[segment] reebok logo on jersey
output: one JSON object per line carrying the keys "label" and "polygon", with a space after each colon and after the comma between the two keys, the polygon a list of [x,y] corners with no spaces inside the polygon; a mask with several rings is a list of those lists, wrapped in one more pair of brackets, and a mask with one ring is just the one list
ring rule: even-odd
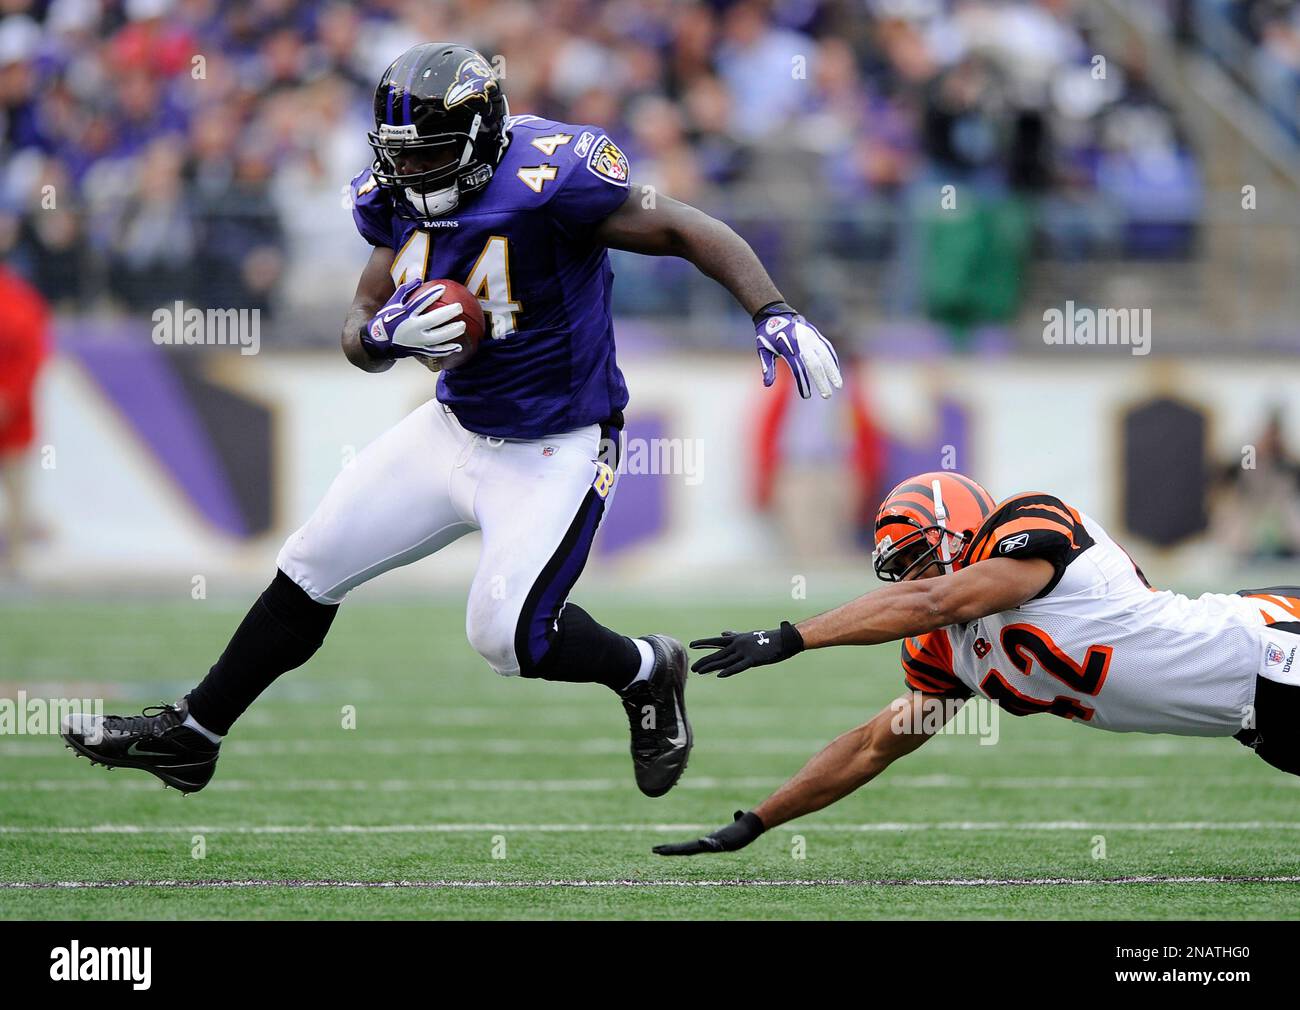
{"label": "reebok logo on jersey", "polygon": [[1028,543],[1029,533],[1025,532],[1003,540],[1000,546],[1000,553],[1006,553],[1023,547]]}
{"label": "reebok logo on jersey", "polygon": [[580,136],[574,148],[574,155],[578,158],[582,158],[587,155],[595,138],[592,133],[584,131]]}

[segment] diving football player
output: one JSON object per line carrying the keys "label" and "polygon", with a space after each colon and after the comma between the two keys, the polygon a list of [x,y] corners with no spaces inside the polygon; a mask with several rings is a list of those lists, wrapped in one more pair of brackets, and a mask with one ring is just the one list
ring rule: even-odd
{"label": "diving football player", "polygon": [[691,669],[728,678],[752,667],[781,662],[809,649],[900,641],[907,692],[868,722],[839,736],[763,802],[705,838],[655,847],[660,855],[689,855],[740,849],[769,829],[834,803],[874,779],[895,761],[922,746],[969,698],[986,698],[1014,717],[1045,713],[1110,731],[1234,737],[1276,768],[1300,775],[1300,737],[1294,719],[1300,700],[1300,587],[1282,587],[1189,597],[1152,588],[1129,556],[1096,522],[1049,493],[1025,493],[997,503],[979,483],[952,471],[910,477],[889,494],[876,516],[874,566],[877,576],[893,583],[819,616],[766,631],[728,634],[691,643],[714,651],[696,661]]}

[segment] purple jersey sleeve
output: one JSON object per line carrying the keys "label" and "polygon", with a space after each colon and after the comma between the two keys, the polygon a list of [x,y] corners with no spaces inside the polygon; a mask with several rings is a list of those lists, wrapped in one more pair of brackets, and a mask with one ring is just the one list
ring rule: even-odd
{"label": "purple jersey sleeve", "polygon": [[574,162],[566,173],[561,186],[549,202],[550,214],[563,223],[584,226],[596,225],[621,206],[629,196],[629,165],[627,157],[606,134],[594,127],[585,127],[573,148]]}
{"label": "purple jersey sleeve", "polygon": [[373,246],[393,248],[392,207],[387,195],[377,184],[368,168],[357,175],[351,182],[352,214],[355,225],[364,239]]}

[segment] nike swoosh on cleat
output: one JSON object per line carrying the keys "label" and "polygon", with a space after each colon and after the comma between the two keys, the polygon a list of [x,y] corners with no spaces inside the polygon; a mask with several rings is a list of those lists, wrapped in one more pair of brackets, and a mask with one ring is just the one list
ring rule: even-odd
{"label": "nike swoosh on cleat", "polygon": [[138,744],[134,742],[128,746],[126,753],[131,756],[140,757],[175,757],[176,755],[171,753],[151,751],[140,749]]}
{"label": "nike swoosh on cleat", "polygon": [[682,713],[679,701],[674,691],[674,703],[676,719],[678,727],[678,735],[667,740],[675,749],[679,749],[685,746],[687,741],[686,725]]}
{"label": "nike swoosh on cleat", "polygon": [[196,768],[205,767],[212,762],[206,761],[165,764],[162,767],[168,770],[177,770],[189,768]]}

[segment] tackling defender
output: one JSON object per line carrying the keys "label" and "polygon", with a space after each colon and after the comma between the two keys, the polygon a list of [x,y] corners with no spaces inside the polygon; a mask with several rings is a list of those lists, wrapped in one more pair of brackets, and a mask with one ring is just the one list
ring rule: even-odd
{"label": "tackling defender", "polygon": [[661,634],[632,639],[605,627],[567,598],[581,572],[614,489],[627,388],[615,360],[608,248],[684,258],[725,286],[753,318],[765,386],[774,382],[777,357],[786,360],[804,398],[842,385],[830,343],[784,300],[750,247],[728,225],[661,195],[650,209],[631,197],[628,160],[601,128],[510,114],[499,82],[484,56],[461,45],[429,42],[409,49],[386,70],[375,93],[374,164],[352,180],[353,218],[372,249],[344,325],[341,346],[351,364],[378,373],[407,356],[435,367],[466,332],[460,304],[435,305],[441,289],[414,294],[425,279],[462,278],[484,308],[490,329],[475,357],[441,374],[436,396],[366,448],[336,479],[314,514],[282,547],[275,576],[204,680],[176,705],[147,709],[143,715],[66,724],[64,737],[75,750],[104,765],[142,768],[186,793],[201,789],[213,774],[221,739],[252,702],[280,675],[305,663],[318,650],[346,593],[387,570],[420,560],[476,528],[483,532],[483,552],[469,593],[466,630],[471,644],[500,675],[606,685],[620,696],[628,716],[636,784],[647,796],[662,796],[679,780],[693,744],[684,701],[687,656],[680,643]]}
{"label": "tackling defender", "polygon": [[751,667],[784,661],[806,649],[903,641],[902,662],[908,691],[869,722],[838,737],[760,805],[703,839],[654,847],[661,855],[688,855],[741,849],[768,829],[832,804],[876,777],[894,761],[919,748],[973,695],[991,699],[1013,716],[1048,713],[1112,731],[1234,737],[1275,767],[1300,775],[1300,738],[1293,719],[1300,696],[1300,586],[1203,595],[1196,599],[1152,588],[1128,555],[1097,523],[1048,493],[1019,494],[997,505],[984,488],[958,473],[925,473],[903,482],[886,497],[876,520],[874,567],[878,577],[895,583],[819,616],[770,630],[693,641],[692,647],[715,649],[691,668],[727,678]]}

